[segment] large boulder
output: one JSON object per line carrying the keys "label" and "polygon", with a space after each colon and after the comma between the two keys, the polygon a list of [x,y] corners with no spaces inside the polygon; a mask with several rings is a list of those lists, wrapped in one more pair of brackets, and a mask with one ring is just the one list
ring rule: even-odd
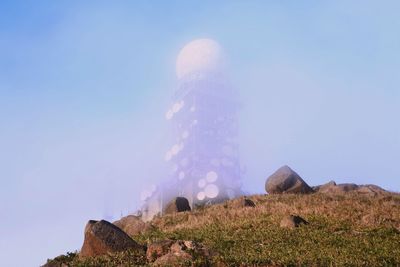
{"label": "large boulder", "polygon": [[191,211],[191,206],[190,208],[189,202],[186,198],[182,197],[177,197],[173,199],[165,206],[164,213],[167,214],[177,213],[178,212]]}
{"label": "large boulder", "polygon": [[270,194],[293,193],[303,193],[301,194],[311,193],[314,191],[297,173],[287,166],[283,166],[270,176],[267,180],[265,184],[265,190]]}
{"label": "large boulder", "polygon": [[130,236],[132,236],[144,233],[154,228],[150,223],[142,221],[142,219],[138,216],[133,215],[129,215],[125,217],[122,217],[121,219],[114,222],[112,223],[121,229]]}
{"label": "large boulder", "polygon": [[80,252],[80,257],[90,257],[102,255],[109,253],[123,251],[129,249],[139,250],[144,252],[144,247],[140,245],[131,238],[124,232],[119,228],[111,223],[107,221],[103,220],[100,221],[90,220],[87,224],[85,228],[85,233],[84,242],[82,248]]}

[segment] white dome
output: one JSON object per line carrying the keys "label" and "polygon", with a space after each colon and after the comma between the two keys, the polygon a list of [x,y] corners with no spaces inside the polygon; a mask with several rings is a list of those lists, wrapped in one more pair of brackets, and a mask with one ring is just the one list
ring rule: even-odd
{"label": "white dome", "polygon": [[180,52],[177,58],[176,67],[176,72],[178,79],[180,79],[189,74],[201,72],[221,72],[223,69],[223,55],[221,46],[215,41],[210,39],[197,39],[187,44]]}

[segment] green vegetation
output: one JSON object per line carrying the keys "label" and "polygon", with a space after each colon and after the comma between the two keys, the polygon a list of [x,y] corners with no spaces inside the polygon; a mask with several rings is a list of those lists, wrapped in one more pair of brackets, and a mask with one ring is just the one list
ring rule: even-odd
{"label": "green vegetation", "polygon": [[[144,234],[132,237],[143,244],[162,239],[182,239],[199,241],[218,254],[216,258],[230,266],[400,266],[400,194],[390,194],[373,196],[356,193],[349,193],[334,196],[320,194],[304,195],[261,195],[249,197],[257,204],[255,208],[241,207],[239,199],[201,209],[188,213],[182,213],[155,218],[152,223],[156,228]],[[142,256],[131,255],[127,252],[121,254],[88,260],[81,262],[75,257],[72,266],[127,266],[147,264]],[[292,230],[280,228],[279,224],[282,217],[289,214],[298,214],[311,223]]]}
{"label": "green vegetation", "polygon": [[90,266],[94,267],[103,266],[147,266],[146,258],[144,253],[139,253],[139,255],[136,251],[128,250],[123,252],[106,255],[98,257],[81,259],[78,257],[78,253],[68,253],[67,256],[60,256],[52,260],[48,261],[49,266],[53,267],[60,266],[64,266],[66,265],[61,265],[62,263],[72,267],[85,267]]}

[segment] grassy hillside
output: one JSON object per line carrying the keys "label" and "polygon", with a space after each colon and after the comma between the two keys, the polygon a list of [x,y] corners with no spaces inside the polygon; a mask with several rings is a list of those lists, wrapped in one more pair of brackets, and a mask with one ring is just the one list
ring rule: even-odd
{"label": "grassy hillside", "polygon": [[[156,228],[143,234],[132,237],[143,244],[162,239],[182,239],[199,241],[218,254],[218,259],[228,266],[366,266],[400,266],[400,194],[383,194],[374,196],[353,192],[339,195],[314,194],[306,195],[256,195],[249,198],[256,202],[256,207],[242,207],[240,198],[216,205],[199,208],[191,212],[180,213],[156,218],[151,222]],[[66,261],[71,261],[71,266],[93,266],[100,265],[117,266],[146,264],[145,258],[127,252],[101,258],[80,261],[71,253]],[[305,225],[295,229],[284,229],[279,226],[282,217],[291,214],[299,215],[309,221],[309,225]]]}

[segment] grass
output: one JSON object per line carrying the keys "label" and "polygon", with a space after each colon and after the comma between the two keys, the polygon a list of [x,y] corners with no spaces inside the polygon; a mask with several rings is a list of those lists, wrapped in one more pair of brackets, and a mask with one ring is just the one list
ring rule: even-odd
{"label": "grass", "polygon": [[[149,232],[132,237],[143,244],[166,238],[193,240],[201,242],[219,255],[218,259],[224,262],[229,266],[400,266],[400,194],[385,194],[377,196],[369,196],[358,193],[348,193],[341,195],[326,195],[322,194],[300,195],[258,195],[250,197],[256,204],[255,208],[248,207],[243,209],[240,204],[240,198],[223,203],[195,210],[191,212],[181,213],[155,218],[151,223],[156,227]],[[300,215],[311,223],[292,230],[280,228],[279,224],[282,217],[291,214]],[[108,261],[102,262],[102,266],[133,266],[123,259],[118,261],[107,256]],[[91,259],[84,263],[74,260],[76,264],[83,266],[96,266],[95,259]],[[136,260],[133,264],[146,265],[145,261]]]}

